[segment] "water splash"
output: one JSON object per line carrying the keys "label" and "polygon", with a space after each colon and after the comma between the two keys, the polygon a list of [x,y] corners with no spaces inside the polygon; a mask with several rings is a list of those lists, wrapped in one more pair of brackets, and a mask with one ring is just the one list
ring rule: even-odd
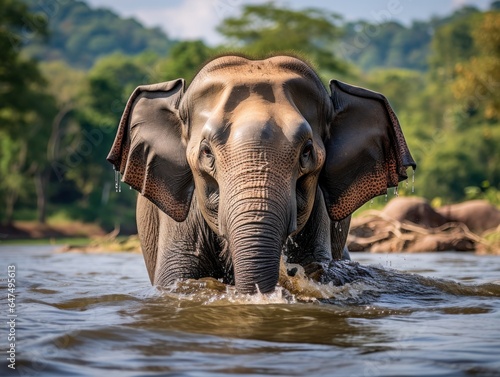
{"label": "water splash", "polygon": [[115,192],[121,192],[121,175],[119,171],[113,166],[114,174],[115,188]]}
{"label": "water splash", "polygon": [[[362,280],[357,281],[357,277],[362,277],[363,273],[357,276],[357,270],[353,266],[360,266],[353,261],[343,274],[333,271],[329,271],[329,265],[322,266],[317,280],[309,276],[301,265],[287,262],[286,257],[282,256],[280,264],[279,279],[276,289],[270,293],[262,293],[258,291],[254,294],[240,294],[233,285],[225,285],[222,281],[210,277],[198,279],[179,280],[166,287],[158,287],[158,292],[162,296],[186,302],[191,302],[203,305],[256,305],[279,304],[291,304],[299,302],[332,302],[339,303],[365,302],[368,297],[373,297],[373,293],[368,292],[378,292],[378,288]],[[179,305],[183,305],[180,301]]]}
{"label": "water splash", "polygon": [[[282,258],[280,266],[279,285],[280,289],[285,289],[297,302],[315,302],[319,300],[334,299],[338,300],[351,299],[360,296],[363,291],[371,289],[367,284],[354,282],[345,284],[341,286],[336,284],[336,281],[321,282],[313,279],[307,275],[304,268],[300,265],[286,262],[286,260]],[[326,270],[329,266],[323,266]]]}
{"label": "water splash", "polygon": [[278,304],[291,304],[296,302],[296,298],[284,288],[279,286],[271,293],[261,293],[257,288],[257,293],[253,294],[243,294],[238,292],[234,286],[225,284],[221,281],[210,277],[195,279],[179,280],[166,287],[159,287],[159,292],[164,296],[184,301],[194,302],[203,305],[216,305],[216,306],[237,304],[240,305],[255,305]]}
{"label": "water splash", "polygon": [[[449,280],[436,279],[415,274],[410,274],[379,266],[363,266],[353,261],[338,261],[326,266],[320,281],[310,278],[300,265],[284,263],[280,266],[280,274],[278,286],[272,293],[239,294],[234,287],[212,278],[190,279],[176,282],[168,287],[158,288],[159,297],[175,301],[179,308],[195,305],[214,306],[237,306],[248,305],[257,306],[278,304],[319,303],[330,304],[342,307],[356,305],[362,310],[365,305],[385,306],[413,311],[418,309],[403,309],[410,307],[427,307],[430,301],[436,304],[449,302],[450,297],[465,296],[500,297],[500,285],[491,283],[470,286]],[[289,276],[290,269],[295,269],[293,276]],[[489,312],[490,308],[483,311]]]}
{"label": "water splash", "polygon": [[286,242],[285,247],[285,249],[288,245],[291,246],[298,247],[298,245],[295,241],[291,235],[289,235]]}
{"label": "water splash", "polygon": [[420,306],[427,307],[430,301],[435,304],[448,302],[451,296],[467,296],[500,297],[500,283],[489,283],[477,285],[468,285],[450,280],[440,279],[398,271],[386,266],[365,266],[353,261],[335,261],[311,267],[287,262],[285,256],[281,257],[278,285],[272,293],[240,294],[233,285],[225,285],[222,281],[213,278],[189,279],[176,282],[167,287],[159,288],[160,295],[176,301],[180,307],[191,304],[223,306],[234,305],[254,305],[312,303],[326,303],[338,306],[363,305],[387,305],[391,307]]}

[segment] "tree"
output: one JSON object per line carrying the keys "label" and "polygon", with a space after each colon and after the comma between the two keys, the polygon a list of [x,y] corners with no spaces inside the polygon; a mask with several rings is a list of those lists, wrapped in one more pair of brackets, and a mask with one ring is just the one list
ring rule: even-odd
{"label": "tree", "polygon": [[123,19],[108,9],[99,8],[93,9],[83,1],[77,0],[54,1],[50,0],[25,0],[30,6],[33,11],[44,13],[49,21],[49,26],[51,37],[48,41],[32,38],[27,48],[30,54],[42,60],[63,60],[74,67],[89,69],[99,58],[112,53],[120,53],[131,56],[150,50],[160,54],[166,54],[174,42],[168,39],[160,28],[146,28],[134,19]]}
{"label": "tree", "polygon": [[340,38],[341,29],[338,24],[340,17],[335,14],[316,9],[306,9],[298,11],[277,7],[273,2],[262,5],[246,5],[243,9],[242,15],[236,18],[225,18],[216,29],[228,39],[232,48],[255,57],[262,57],[278,53],[287,53],[305,56],[327,73],[342,72],[347,71],[347,65],[334,54],[334,43]]}
{"label": "tree", "polygon": [[111,165],[105,160],[113,141],[120,118],[130,94],[139,85],[150,83],[148,68],[140,61],[151,59],[151,56],[142,56],[132,57],[121,54],[112,54],[97,61],[85,77],[84,90],[78,103],[71,116],[74,120],[75,130],[68,130],[64,153],[53,167],[57,179],[64,184],[61,189],[69,188],[78,192],[78,196],[73,196],[70,202],[64,202],[64,197],[57,198],[61,206],[69,205],[70,216],[86,221],[94,221],[108,228],[113,227],[115,221],[134,223],[132,218],[134,209],[133,200],[135,192],[126,189],[118,195],[110,195],[113,179],[113,171]]}
{"label": "tree", "polygon": [[0,14],[0,118],[0,124],[9,124],[10,113],[7,109],[17,113],[31,110],[31,101],[33,93],[33,85],[42,84],[43,80],[35,61],[22,57],[20,52],[25,43],[36,34],[47,35],[46,21],[38,15],[29,12],[27,7],[23,2],[12,0],[0,0],[0,6],[2,10]]}
{"label": "tree", "polygon": [[471,34],[475,49],[478,52],[465,61],[458,62],[455,67],[455,71],[456,77],[452,87],[455,98],[461,102],[464,110],[470,114],[474,114],[477,110],[485,119],[500,119],[500,11],[486,13],[482,16],[481,20],[477,20]]}
{"label": "tree", "polygon": [[447,135],[433,145],[430,145],[429,152],[422,159],[422,169],[421,182],[425,182],[421,186],[421,193],[430,199],[437,196],[446,198],[446,201],[459,201],[464,199],[466,187],[483,187],[485,182],[498,189],[500,181],[500,167],[498,163],[500,159],[500,151],[498,147],[500,143],[500,127],[477,126],[463,131]]}
{"label": "tree", "polygon": [[499,148],[500,142],[500,99],[498,88],[500,65],[500,21],[499,12],[480,13],[470,10],[446,24],[436,31],[432,45],[433,51],[431,70],[427,90],[423,93],[427,103],[430,117],[424,140],[425,153],[422,153],[423,192],[426,197],[440,196],[455,201],[464,199],[471,186],[481,191],[486,188],[494,190],[500,188]]}
{"label": "tree", "polygon": [[165,81],[177,78],[183,78],[189,82],[203,65],[205,63],[216,54],[214,49],[208,47],[200,40],[194,41],[182,41],[175,45],[171,50],[167,58],[161,61],[157,64],[156,71],[158,74],[158,81]]}
{"label": "tree", "polygon": [[476,53],[472,33],[473,25],[476,19],[481,14],[474,8],[470,9],[465,7],[456,12],[450,20],[437,28],[433,37],[431,44],[430,69],[433,79],[444,80],[448,80],[453,79],[455,72],[454,72],[456,63],[467,60]]}
{"label": "tree", "polygon": [[50,97],[43,92],[44,81],[40,73],[36,62],[22,56],[21,50],[27,41],[37,35],[46,35],[47,31],[45,19],[39,15],[31,12],[23,2],[12,0],[0,0],[1,11],[0,16],[0,136],[2,140],[2,147],[0,151],[0,175],[4,178],[0,179],[0,194],[5,200],[4,220],[8,223],[12,223],[14,206],[19,196],[25,194],[31,178],[38,168],[38,160],[43,159],[38,148],[38,141],[47,137],[43,124],[53,109]]}
{"label": "tree", "polygon": [[[68,150],[73,150],[68,147],[75,138],[75,134],[80,128],[74,124],[74,119],[70,119],[71,116],[78,107],[83,105],[81,100],[83,92],[84,72],[72,69],[64,63],[60,61],[58,62],[45,63],[41,65],[41,69],[44,75],[48,80],[47,91],[54,99],[56,110],[52,115],[49,124],[46,128],[49,134],[46,145],[39,143],[45,158],[44,159],[45,163],[39,165],[35,174],[35,186],[37,198],[37,218],[40,223],[45,223],[47,214],[47,198],[49,194],[50,184],[53,183],[52,179],[60,180],[52,175],[58,171],[54,168],[60,165],[63,160],[67,158]],[[61,144],[66,144],[66,149],[61,148]]]}
{"label": "tree", "polygon": [[0,188],[0,193],[4,200],[4,220],[7,224],[11,224],[13,220],[14,206],[20,195],[25,194],[26,188],[26,180],[22,173],[27,159],[27,145],[20,140],[13,138],[9,133],[4,130],[0,130],[0,169],[2,180]]}

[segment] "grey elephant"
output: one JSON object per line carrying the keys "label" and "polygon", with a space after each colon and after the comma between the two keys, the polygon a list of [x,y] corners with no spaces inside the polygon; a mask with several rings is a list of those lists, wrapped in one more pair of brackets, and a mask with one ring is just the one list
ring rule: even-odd
{"label": "grey elephant", "polygon": [[464,223],[470,230],[478,234],[494,229],[500,226],[500,210],[486,200],[471,200],[464,202],[450,205],[439,208],[437,211],[449,221],[460,222]]}
{"label": "grey elephant", "polygon": [[382,212],[385,215],[400,222],[408,222],[408,221],[426,228],[434,228],[439,227],[447,223],[449,220],[434,210],[434,209],[426,199],[417,197],[396,197],[389,202],[384,208]]}
{"label": "grey elephant", "polygon": [[281,253],[291,262],[307,266],[323,265],[346,256],[344,248],[352,212],[367,201],[407,178],[406,168],[415,165],[394,112],[383,95],[334,80],[330,82],[331,96],[311,67],[295,57],[277,56],[262,60],[251,60],[236,56],[224,56],[211,61],[202,68],[187,89],[183,79],[138,87],[132,94],[126,106],[108,159],[122,175],[122,180],[139,192],[136,217],[141,246],[151,282],[156,285],[167,285],[178,279],[213,277],[234,285],[240,293],[271,292],[278,282]]}

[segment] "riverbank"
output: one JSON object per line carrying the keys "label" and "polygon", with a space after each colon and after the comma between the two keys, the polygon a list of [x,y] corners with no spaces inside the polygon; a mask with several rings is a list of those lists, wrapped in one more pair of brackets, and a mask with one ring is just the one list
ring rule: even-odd
{"label": "riverbank", "polygon": [[106,235],[106,231],[96,224],[92,223],[85,223],[78,221],[50,222],[46,224],[42,224],[34,221],[19,221],[9,225],[0,225],[0,241],[29,240],[55,240],[63,238],[91,238],[100,237]]}
{"label": "riverbank", "polygon": [[474,252],[481,255],[500,255],[500,227],[480,233],[473,233],[463,222],[447,222],[437,227],[428,227],[408,221],[400,221],[389,216],[383,211],[367,211],[352,221],[347,242],[348,247],[351,252],[394,253],[398,252],[415,253],[452,251],[459,252]]}
{"label": "riverbank", "polygon": [[[355,215],[351,223],[350,232],[347,242],[349,249],[354,252],[370,252],[374,253],[405,252],[413,253],[439,251],[467,251],[483,254],[500,255],[500,210],[484,201],[471,201],[452,206],[435,209],[424,199],[413,197],[400,197],[392,200],[381,210],[367,210]],[[10,226],[0,226],[0,242],[35,242],[55,244],[65,244],[61,251],[75,251],[94,252],[111,251],[140,252],[140,245],[137,235],[124,235],[118,228],[109,233],[95,224],[72,221],[60,221],[41,224],[34,222],[17,222]]]}
{"label": "riverbank", "polygon": [[378,253],[399,252],[407,252],[414,253],[434,251],[473,251],[479,254],[487,254],[500,255],[500,210],[485,200],[473,200],[451,205],[435,208],[424,198],[414,197],[398,197],[393,199],[381,210],[372,210],[364,212],[352,220],[347,244],[351,251],[365,251]]}

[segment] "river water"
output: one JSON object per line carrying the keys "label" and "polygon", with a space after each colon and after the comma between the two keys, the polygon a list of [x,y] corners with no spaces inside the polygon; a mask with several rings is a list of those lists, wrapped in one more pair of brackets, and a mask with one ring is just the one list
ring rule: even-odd
{"label": "river water", "polygon": [[[48,246],[0,246],[0,319],[1,376],[333,376],[500,376],[500,257],[480,256],[463,253],[397,254],[351,254],[356,263],[336,263],[327,275],[344,283],[340,286],[314,284],[297,275],[282,283],[290,289],[278,289],[274,295],[241,296],[228,287],[214,280],[192,281],[159,290],[150,286],[141,254],[98,254],[58,253]],[[9,264],[15,266],[15,305],[13,313],[9,313],[7,272]],[[15,314],[15,370],[10,368],[8,335],[12,333],[11,314]]]}

